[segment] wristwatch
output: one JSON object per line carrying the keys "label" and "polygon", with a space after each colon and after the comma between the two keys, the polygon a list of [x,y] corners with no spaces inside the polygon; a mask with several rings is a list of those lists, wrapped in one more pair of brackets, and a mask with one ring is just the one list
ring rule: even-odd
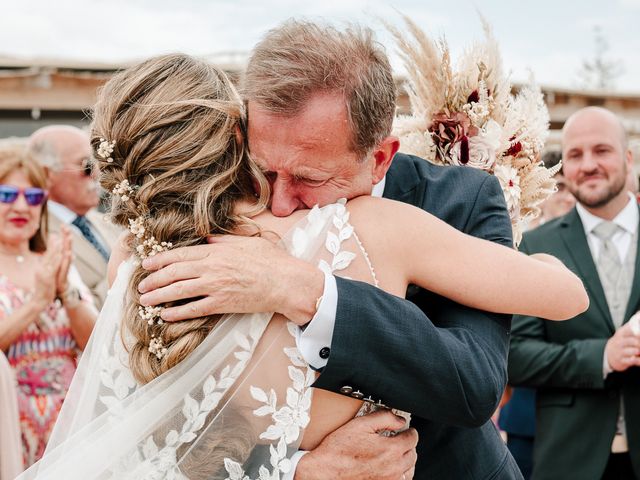
{"label": "wristwatch", "polygon": [[62,295],[60,296],[60,300],[65,308],[71,308],[71,309],[75,308],[79,305],[81,301],[81,297],[80,293],[78,289],[74,287],[68,287]]}

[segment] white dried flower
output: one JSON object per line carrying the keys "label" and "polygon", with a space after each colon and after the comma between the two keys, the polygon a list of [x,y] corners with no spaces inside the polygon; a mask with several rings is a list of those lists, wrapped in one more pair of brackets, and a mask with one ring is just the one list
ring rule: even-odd
{"label": "white dried flower", "polygon": [[498,179],[503,190],[509,212],[512,219],[517,218],[519,212],[521,191],[520,186],[520,178],[516,169],[509,165],[495,165],[494,174]]}
{"label": "white dried flower", "polygon": [[161,337],[152,336],[148,349],[148,351],[156,356],[160,360],[168,353],[168,349],[165,347]]}
{"label": "white dried flower", "polygon": [[148,325],[152,325],[156,324],[161,325],[164,323],[160,316],[163,307],[143,306],[138,306],[138,314],[142,319],[147,321]]}
{"label": "white dried flower", "polygon": [[109,141],[103,138],[100,138],[100,143],[97,152],[97,156],[105,160],[109,163],[113,162],[112,154],[115,146],[115,141]]}
{"label": "white dried flower", "polygon": [[126,202],[126,201],[130,200],[133,195],[135,191],[137,186],[131,186],[128,180],[126,179],[119,183],[113,188],[112,193],[120,197],[121,200]]}
{"label": "white dried flower", "polygon": [[145,233],[144,220],[142,217],[138,217],[135,219],[129,219],[129,230],[136,238],[141,239],[143,238]]}

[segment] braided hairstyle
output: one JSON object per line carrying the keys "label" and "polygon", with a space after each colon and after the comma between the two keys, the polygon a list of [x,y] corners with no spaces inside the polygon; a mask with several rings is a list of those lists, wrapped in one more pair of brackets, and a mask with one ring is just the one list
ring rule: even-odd
{"label": "braided hairstyle", "polygon": [[[261,171],[248,157],[242,134],[245,119],[243,104],[224,72],[206,62],[184,54],[171,54],[152,58],[116,74],[101,88],[93,114],[91,142],[100,172],[100,183],[107,192],[117,191],[123,181],[132,187],[132,195],[112,197],[110,214],[115,224],[128,228],[132,221],[142,222],[145,240],[152,237],[154,241],[171,243],[174,248],[204,243],[207,235],[233,233],[238,228],[251,223],[250,216],[261,211],[267,205],[269,186]],[[130,280],[122,324],[133,337],[128,346],[131,369],[137,381],[144,384],[176,365],[200,344],[215,325],[220,316],[206,316],[187,322],[149,324],[140,315],[138,284],[148,273],[137,264]],[[236,202],[249,199],[255,203],[255,208],[244,216],[236,212]],[[163,344],[163,355],[155,355],[149,346],[158,339]],[[131,234],[129,244],[133,254],[140,248],[140,240]],[[104,148],[105,142],[111,145],[106,155]],[[258,186],[259,196],[255,198],[254,185]]]}

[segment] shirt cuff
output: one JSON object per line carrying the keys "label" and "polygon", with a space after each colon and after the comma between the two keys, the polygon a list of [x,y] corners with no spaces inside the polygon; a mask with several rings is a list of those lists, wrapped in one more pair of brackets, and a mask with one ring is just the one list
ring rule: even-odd
{"label": "shirt cuff", "polygon": [[609,374],[613,372],[613,370],[610,365],[607,358],[607,346],[605,346],[603,357],[603,378],[606,379]]}
{"label": "shirt cuff", "polygon": [[291,468],[282,478],[282,480],[294,480],[295,476],[295,472],[297,468],[298,463],[303,456],[308,453],[308,451],[298,450],[290,459],[291,464]]}
{"label": "shirt cuff", "polygon": [[326,366],[329,357],[336,316],[338,295],[336,280],[334,276],[325,272],[324,292],[316,313],[312,319],[307,325],[304,330],[298,329],[298,333],[296,337],[297,346],[303,358],[310,366],[316,370],[320,370]]}

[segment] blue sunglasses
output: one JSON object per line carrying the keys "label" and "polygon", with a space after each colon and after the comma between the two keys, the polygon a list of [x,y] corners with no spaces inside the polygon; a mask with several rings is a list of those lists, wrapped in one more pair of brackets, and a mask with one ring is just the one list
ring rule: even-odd
{"label": "blue sunglasses", "polygon": [[20,188],[10,185],[0,185],[0,203],[10,204],[14,203],[21,192],[23,194],[26,202],[29,206],[39,206],[44,202],[47,196],[47,192],[40,188],[35,187],[25,188]]}

